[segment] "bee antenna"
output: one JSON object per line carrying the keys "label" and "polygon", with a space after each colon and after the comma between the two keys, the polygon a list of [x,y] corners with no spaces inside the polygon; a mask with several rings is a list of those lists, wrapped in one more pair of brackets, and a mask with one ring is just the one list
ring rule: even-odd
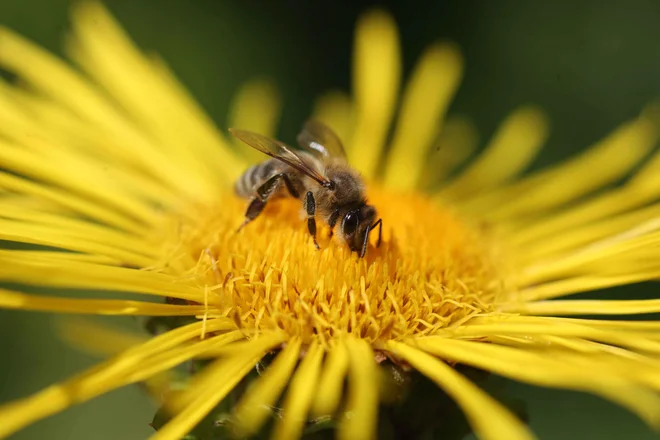
{"label": "bee antenna", "polygon": [[371,231],[371,227],[369,224],[366,229],[365,235],[361,252],[360,257],[360,258],[364,257],[364,256],[366,253],[368,243],[369,235]]}

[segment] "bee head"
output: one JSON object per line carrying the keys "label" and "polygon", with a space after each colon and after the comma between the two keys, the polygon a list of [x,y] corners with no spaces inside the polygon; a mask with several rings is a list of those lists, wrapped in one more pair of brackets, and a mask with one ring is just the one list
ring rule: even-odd
{"label": "bee head", "polygon": [[348,210],[343,216],[341,224],[341,233],[350,249],[357,252],[363,257],[366,252],[366,247],[369,233],[375,225],[374,222],[377,214],[374,207],[363,203],[361,205]]}

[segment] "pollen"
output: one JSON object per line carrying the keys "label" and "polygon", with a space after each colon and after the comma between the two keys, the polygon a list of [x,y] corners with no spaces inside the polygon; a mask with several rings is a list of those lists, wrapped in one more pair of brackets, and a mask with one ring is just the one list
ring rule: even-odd
{"label": "pollen", "polygon": [[315,248],[302,219],[300,202],[291,198],[272,201],[262,215],[237,233],[237,229],[243,220],[246,202],[231,196],[223,197],[223,205],[198,207],[194,215],[170,219],[175,225],[163,240],[170,249],[163,254],[172,256],[164,270],[180,270],[179,276],[192,277],[208,293],[204,303],[237,321],[246,333],[259,333],[279,328],[309,344],[315,339],[326,347],[337,335],[351,333],[376,345],[387,340],[431,334],[439,329],[458,326],[475,317],[493,313],[504,286],[502,258],[498,257],[494,240],[483,227],[468,224],[455,213],[421,195],[374,188],[369,195],[384,223],[382,245],[376,248],[377,239],[373,233],[366,257],[361,259],[347,247],[338,235],[332,236],[328,227],[321,228],[319,239],[321,250]]}

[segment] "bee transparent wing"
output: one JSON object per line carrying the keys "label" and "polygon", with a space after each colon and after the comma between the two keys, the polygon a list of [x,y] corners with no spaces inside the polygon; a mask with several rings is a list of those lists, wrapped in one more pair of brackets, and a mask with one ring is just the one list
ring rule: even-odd
{"label": "bee transparent wing", "polygon": [[315,120],[308,120],[305,124],[300,134],[298,135],[297,140],[301,147],[309,151],[318,157],[325,158],[329,157],[346,159],[346,155],[341,141],[334,131],[324,124]]}
{"label": "bee transparent wing", "polygon": [[259,134],[244,130],[230,128],[229,130],[234,136],[250,146],[264,153],[285,163],[308,176],[316,181],[321,185],[326,186],[331,182],[317,170],[315,166],[308,160],[295,153],[292,149],[283,143]]}

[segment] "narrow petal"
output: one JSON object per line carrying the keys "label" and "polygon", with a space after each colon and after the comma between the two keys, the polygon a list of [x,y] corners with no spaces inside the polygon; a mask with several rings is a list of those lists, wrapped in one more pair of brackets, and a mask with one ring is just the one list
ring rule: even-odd
{"label": "narrow petal", "polygon": [[437,141],[424,167],[424,172],[421,179],[421,187],[435,191],[438,185],[445,183],[449,176],[473,154],[477,147],[479,140],[478,132],[472,120],[467,117],[450,115],[440,129]]}
{"label": "narrow petal", "polygon": [[660,300],[656,299],[649,300],[585,300],[543,301],[526,303],[515,308],[520,313],[536,315],[624,315],[639,314],[660,313]]}
{"label": "narrow petal", "polygon": [[123,359],[130,359],[134,358],[139,359],[147,358],[195,338],[201,337],[203,328],[206,326],[208,331],[218,331],[235,330],[235,325],[228,319],[214,319],[207,323],[204,323],[200,321],[185,325],[151,338],[142,345],[125,351],[118,356]]}
{"label": "narrow petal", "polygon": [[290,383],[282,409],[284,417],[277,420],[272,435],[273,440],[282,440],[297,439],[301,436],[314,395],[318,393],[317,386],[321,363],[324,355],[324,350],[318,343],[314,342],[308,348],[304,358]]}
{"label": "narrow petal", "polygon": [[[544,322],[549,324],[556,323],[564,323],[590,326],[594,328],[611,329],[616,329],[633,332],[640,332],[646,335],[651,335],[660,329],[660,321],[627,320],[606,320],[554,317],[540,317],[538,316],[531,318],[527,316],[511,315],[506,316],[498,315],[494,315],[489,317],[483,317],[475,318],[475,321],[480,324],[503,323],[521,323],[525,324],[530,323],[530,319],[534,322],[540,323]],[[634,333],[630,335],[634,337]]]}
{"label": "narrow petal", "polygon": [[343,388],[349,364],[349,359],[346,347],[341,341],[337,341],[336,345],[330,350],[323,366],[323,369],[319,379],[315,402],[311,412],[317,417],[331,415],[335,413],[339,406],[343,393]]}
{"label": "narrow petal", "polygon": [[[30,138],[40,137],[54,142],[60,150],[69,153],[74,152],[82,157],[89,158],[98,158],[109,164],[113,164],[137,170],[146,177],[151,177],[150,170],[141,163],[137,155],[131,155],[126,146],[118,145],[112,147],[114,139],[108,137],[97,130],[84,119],[68,108],[59,103],[40,94],[36,91],[23,88],[16,84],[0,81],[0,88],[7,99],[0,98],[0,116],[16,126],[3,125],[0,129],[11,138],[28,148],[36,146]],[[89,144],[98,144],[100,148],[90,149]],[[44,152],[48,154],[53,152]]]}
{"label": "narrow petal", "polygon": [[199,393],[186,409],[177,414],[174,418],[156,433],[149,438],[153,440],[178,440],[185,437],[188,432],[192,431],[199,422],[210,413],[254,367],[255,363],[259,361],[259,356],[253,355],[243,355],[227,359],[223,359],[206,368],[213,369],[213,375],[217,383]]}
{"label": "narrow petal", "polygon": [[[10,141],[41,156],[43,161],[59,168],[74,169],[87,175],[83,168],[96,171],[94,181],[100,186],[111,180],[114,185],[125,188],[133,197],[151,199],[154,203],[175,202],[175,196],[171,190],[144,172],[139,165],[125,155],[120,148],[102,148],[113,140],[90,129],[90,126],[63,109],[42,98],[38,98],[14,87],[7,86],[0,80],[0,90],[5,95],[11,96],[15,99],[0,99],[0,133]],[[88,148],[93,144],[97,148]]]}
{"label": "narrow petal", "polygon": [[[142,381],[161,372],[175,367],[191,359],[201,357],[207,350],[216,350],[222,347],[231,347],[235,341],[241,340],[245,338],[244,334],[239,331],[236,330],[212,336],[202,340],[195,341],[191,344],[175,348],[142,360],[139,364],[139,368],[135,368],[133,372],[127,371],[114,371],[114,374],[122,374],[121,383],[133,383]],[[251,341],[243,344],[249,345]],[[123,369],[127,369],[125,365]]]}
{"label": "narrow petal", "polygon": [[512,238],[512,243],[521,246],[538,243],[543,244],[548,236],[561,237],[565,232],[581,227],[589,226],[595,222],[601,220],[606,221],[612,218],[617,218],[619,214],[623,214],[660,197],[660,184],[655,189],[641,190],[635,186],[630,184],[620,189],[600,194],[576,205],[572,205],[563,211],[549,216],[543,216],[530,223],[522,226]]}
{"label": "narrow petal", "polygon": [[0,255],[12,258],[15,258],[19,261],[25,261],[29,260],[36,261],[38,260],[55,262],[59,261],[64,262],[72,261],[92,264],[96,265],[115,266],[120,266],[125,263],[117,259],[102,255],[78,253],[67,251],[28,250],[13,250],[0,250]]}
{"label": "narrow petal", "polygon": [[[579,227],[573,227],[553,236],[553,240],[545,239],[536,241],[532,243],[522,243],[521,256],[524,260],[522,264],[535,260],[581,248],[599,240],[614,236],[623,231],[629,230],[655,218],[660,218],[660,203],[651,206],[608,218]],[[514,237],[513,243],[518,244]]]}
{"label": "narrow petal", "polygon": [[60,234],[83,238],[86,241],[107,244],[111,243],[120,249],[144,255],[159,255],[146,238],[122,231],[118,231],[114,228],[108,227],[74,217],[69,217],[60,213],[50,213],[36,207],[25,207],[19,202],[25,198],[8,198],[0,197],[0,217],[10,220],[8,224],[24,224],[27,229],[35,228],[34,235],[38,235],[39,229],[47,231],[52,230]]}
{"label": "narrow petal", "polygon": [[62,287],[77,289],[95,289],[150,294],[160,296],[168,296],[202,302],[204,295],[202,290],[197,287],[181,283],[177,277],[160,273],[74,261],[57,261],[53,262],[34,260],[17,261],[11,259],[11,252],[0,254],[0,279],[6,282],[14,282],[37,286]]}
{"label": "narrow petal", "polygon": [[[18,243],[25,243],[53,247],[72,251],[106,256],[120,261],[127,266],[148,267],[155,263],[156,259],[114,246],[110,242],[100,243],[96,240],[97,236],[91,236],[83,231],[68,232],[59,227],[36,225],[21,221],[13,221],[0,218],[0,239]],[[3,252],[0,259],[4,259],[9,252]],[[0,272],[4,270],[0,267]]]}
{"label": "narrow petal", "polygon": [[629,270],[622,271],[620,268],[627,263],[633,263],[631,269],[638,267],[641,272],[654,271],[660,263],[644,258],[653,254],[645,254],[645,251],[653,252],[660,242],[660,216],[612,236],[607,237],[575,251],[536,261],[522,270],[517,280],[520,286],[534,285],[543,282],[576,275],[631,275]]}
{"label": "narrow petal", "polygon": [[638,320],[628,321],[616,319],[617,320],[606,320],[570,318],[552,317],[549,319],[557,320],[584,325],[589,325],[596,328],[615,329],[624,329],[632,331],[653,332],[660,330],[660,321],[648,321]]}
{"label": "narrow petal", "polygon": [[105,224],[119,228],[123,230],[140,234],[146,231],[145,226],[132,217],[106,207],[99,203],[81,197],[64,190],[32,181],[5,173],[0,173],[0,187],[23,196],[53,203],[72,211],[73,213],[80,214]]}
{"label": "narrow petal", "polygon": [[487,337],[491,335],[507,335],[522,336],[549,335],[578,338],[582,338],[615,345],[652,354],[660,354],[660,342],[649,339],[638,333],[633,334],[623,331],[596,329],[588,325],[571,324],[566,322],[552,322],[537,320],[533,317],[527,317],[527,322],[504,322],[488,324],[473,324],[458,328],[450,333],[456,337],[468,337],[472,338]]}
{"label": "narrow petal", "polygon": [[[442,358],[477,367],[507,377],[541,386],[558,387],[587,391],[603,397],[629,409],[652,426],[660,428],[660,397],[653,391],[636,384],[635,381],[624,376],[614,375],[610,372],[599,368],[601,364],[597,361],[591,362],[592,368],[587,369],[580,365],[574,365],[569,361],[563,362],[559,351],[545,353],[499,346],[477,342],[450,340],[443,338],[424,338],[413,342],[417,347]],[[635,364],[630,363],[629,367],[634,368]]]}
{"label": "narrow petal", "polygon": [[[639,271],[635,273],[627,275],[596,275],[592,276],[586,275],[568,278],[557,281],[543,283],[523,289],[517,295],[519,300],[524,302],[548,299],[611,287],[631,284],[654,279],[660,279],[660,270],[652,270],[648,271]],[[518,307],[518,304],[509,306],[513,308]],[[509,310],[508,306],[502,309]]]}
{"label": "narrow petal", "polygon": [[476,195],[485,190],[491,190],[510,181],[524,171],[535,158],[547,139],[549,132],[549,124],[547,116],[537,107],[525,106],[514,111],[498,128],[488,146],[470,166],[440,192],[440,197],[456,200]]}
{"label": "narrow petal", "polygon": [[354,51],[353,91],[355,96],[356,114],[356,125],[354,135],[348,152],[350,163],[368,178],[374,178],[389,129],[390,122],[394,114],[400,79],[400,58],[397,28],[391,16],[381,10],[374,10],[360,18],[357,27]]}
{"label": "narrow petal", "polygon": [[76,299],[35,295],[30,295],[4,289],[0,289],[0,307],[11,309],[80,314],[115,315],[142,316],[193,316],[203,314],[206,310],[204,306],[183,306],[126,300]]}
{"label": "narrow petal", "polygon": [[82,351],[93,354],[107,356],[116,355],[130,348],[134,348],[144,343],[149,340],[149,336],[141,332],[129,332],[123,329],[111,327],[89,319],[71,318],[57,320],[57,332],[60,339]]}
{"label": "narrow petal", "polygon": [[366,341],[349,337],[345,341],[349,359],[349,385],[346,410],[338,427],[338,440],[367,440],[376,438],[376,430],[378,418],[378,395],[379,379],[373,351]]}
{"label": "narrow petal", "polygon": [[[0,418],[4,421],[0,426],[0,438],[6,437],[16,431],[29,424],[61,411],[72,405],[81,403],[116,388],[132,383],[144,380],[157,373],[172,367],[172,363],[164,362],[157,362],[152,368],[144,369],[144,361],[157,354],[163,354],[156,361],[169,360],[166,350],[200,333],[196,327],[190,326],[152,339],[144,344],[129,350],[79,375],[60,384],[53,385],[29,397],[5,405],[0,407]],[[181,362],[180,358],[176,358],[174,365]]]}
{"label": "narrow petal", "polygon": [[332,91],[319,96],[315,102],[313,112],[313,118],[318,120],[329,126],[338,136],[340,140],[344,143],[344,147],[347,148],[347,143],[351,140],[353,132],[354,107],[349,96],[341,91]]}
{"label": "narrow petal", "polygon": [[648,154],[657,141],[659,132],[657,124],[646,116],[642,116],[623,125],[601,141],[576,157],[560,164],[535,173],[499,190],[495,190],[469,201],[463,208],[472,213],[488,212],[489,219],[495,221],[509,221],[517,223],[528,221],[527,217],[540,218],[545,212],[565,205],[574,200],[588,195],[605,186],[616,182],[622,178]]}
{"label": "narrow petal", "polygon": [[[599,359],[593,359],[589,362],[603,362],[603,368],[607,368],[615,365],[619,365],[619,361],[626,363],[625,368],[632,373],[631,379],[635,377],[639,372],[636,368],[631,370],[629,361],[633,361],[635,366],[642,366],[641,364],[652,366],[656,371],[660,363],[652,358],[623,348],[592,341],[574,338],[568,338],[553,336],[542,336],[538,338],[532,338],[536,345],[545,345],[551,349],[560,351],[567,361],[571,358],[569,351],[580,356],[584,354],[595,357],[600,356]],[[660,377],[655,375],[655,383]]]}
{"label": "narrow petal", "polygon": [[535,438],[525,425],[503,406],[482,391],[470,381],[458,373],[454,369],[443,362],[425,353],[403,343],[389,342],[388,347],[392,352],[409,363],[417,370],[432,380],[457,402],[465,413],[478,437],[487,440],[498,440],[502,439],[513,440],[526,440]]}
{"label": "narrow petal", "polygon": [[[178,79],[171,68],[157,54],[149,54],[149,60],[154,73],[162,82],[162,87],[174,102],[174,105],[179,106],[190,116],[189,122],[198,126],[190,128],[190,133],[199,137],[201,149],[207,149],[197,157],[204,158],[218,156],[213,166],[222,163],[223,168],[216,171],[223,183],[232,182],[238,177],[237,173],[246,168],[247,163],[232,151],[230,142],[219,132],[215,122],[203,109],[199,104],[197,99]],[[225,169],[224,166],[231,167],[235,166],[236,170]],[[230,158],[229,162],[221,162],[226,158]]]}
{"label": "narrow petal", "polygon": [[157,148],[142,136],[117,112],[115,107],[93,86],[67,64],[9,30],[0,27],[0,65],[17,75],[37,90],[41,91],[88,121],[96,125],[99,131],[124,140],[111,146],[125,148],[152,174],[168,184],[185,187],[182,181],[177,181],[176,177],[182,177],[173,163]]}
{"label": "narrow petal", "polygon": [[263,424],[272,414],[271,408],[277,401],[289,380],[298,361],[301,345],[301,341],[297,339],[288,342],[286,347],[277,357],[273,363],[269,366],[264,374],[244,395],[234,408],[234,415],[237,431],[242,436],[252,435],[259,431]]}
{"label": "narrow petal", "polygon": [[148,130],[159,142],[182,171],[186,170],[186,176],[201,186],[208,183],[232,181],[243,167],[241,163],[227,146],[226,142],[208,121],[194,101],[181,99],[181,95],[171,88],[170,81],[166,81],[149,60],[141,54],[106,10],[98,2],[83,2],[74,9],[73,22],[76,39],[71,41],[73,57],[83,65],[97,81],[110,91],[114,99],[118,100],[127,111],[140,122],[141,127]]}
{"label": "narrow petal", "polygon": [[463,69],[462,57],[458,49],[450,44],[435,44],[425,51],[418,63],[404,92],[401,109],[386,166],[384,180],[388,186],[407,190],[415,188],[418,183],[430,148],[458,87]]}
{"label": "narrow petal", "polygon": [[[96,200],[107,206],[118,210],[148,224],[157,216],[155,210],[133,197],[120,186],[116,185],[108,175],[101,173],[102,170],[87,166],[83,164],[72,172],[72,167],[70,163],[66,165],[43,161],[41,155],[37,153],[6,142],[0,142],[0,161],[5,169],[21,175],[68,189],[75,194],[79,194]],[[91,180],[96,184],[90,185]]]}
{"label": "narrow petal", "polygon": [[195,427],[242,379],[254,366],[281,338],[275,335],[254,340],[243,350],[230,357],[221,359],[206,368],[208,370],[205,375],[207,379],[212,380],[212,386],[208,386],[203,390],[195,393],[195,397],[185,409],[180,412],[160,430],[149,439],[154,440],[179,440]]}
{"label": "narrow petal", "polygon": [[[286,335],[280,332],[272,332],[250,339],[226,344],[217,344],[212,341],[215,336],[195,345],[205,344],[202,350],[192,347],[179,350],[180,354],[186,351],[194,351],[193,358],[198,359],[208,359],[212,361],[229,358],[233,359],[239,357],[252,350],[267,346],[273,349],[286,340]],[[163,403],[170,413],[176,414],[184,410],[202,394],[208,389],[215,387],[217,379],[214,369],[205,368],[197,373],[188,381],[184,390],[179,390],[166,396]],[[236,335],[242,332],[234,331],[224,335],[232,335],[233,340],[238,340]],[[156,365],[152,363],[153,368]]]}
{"label": "narrow petal", "polygon": [[[247,82],[241,86],[234,96],[229,119],[229,127],[249,130],[268,137],[275,137],[281,109],[281,102],[276,88],[270,81],[263,79],[256,79]],[[266,156],[237,139],[233,139],[237,149],[252,163],[263,161]]]}

